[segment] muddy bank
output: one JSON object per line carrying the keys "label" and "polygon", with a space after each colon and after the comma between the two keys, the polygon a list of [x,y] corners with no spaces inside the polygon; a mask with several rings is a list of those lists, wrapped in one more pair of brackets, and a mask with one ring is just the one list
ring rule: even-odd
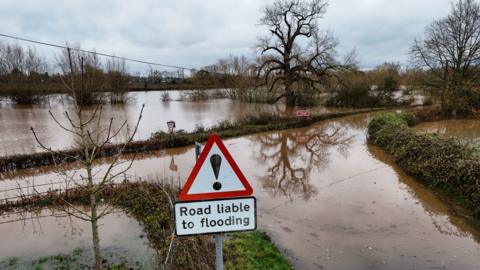
{"label": "muddy bank", "polygon": [[[139,153],[189,145],[199,142],[205,141],[211,133],[216,133],[223,138],[227,138],[268,131],[288,129],[308,126],[319,121],[363,113],[384,110],[386,108],[380,108],[376,109],[367,109],[344,112],[330,113],[314,115],[307,119],[300,120],[296,117],[290,117],[276,116],[269,121],[264,122],[264,120],[249,124],[243,124],[229,123],[224,126],[225,122],[211,128],[189,133],[178,133],[172,136],[165,133],[158,133],[153,135],[152,139],[136,141],[129,143],[124,149],[122,153],[126,154],[131,153]],[[0,173],[22,169],[75,162],[75,157],[81,157],[82,151],[75,149],[71,150],[60,150],[53,153],[45,153],[47,152],[0,157]],[[108,145],[98,154],[98,158],[107,157],[115,155],[123,148],[123,144]]]}

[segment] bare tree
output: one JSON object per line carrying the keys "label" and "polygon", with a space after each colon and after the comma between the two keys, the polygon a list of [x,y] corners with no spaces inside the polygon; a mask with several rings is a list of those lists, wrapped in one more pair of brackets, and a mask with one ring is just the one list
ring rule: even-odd
{"label": "bare tree", "polygon": [[[63,81],[64,85],[71,94],[75,91],[75,102],[79,105],[90,105],[100,103],[98,92],[99,93],[103,84],[103,78],[104,76],[100,59],[98,57],[96,53],[88,53],[82,52],[80,47],[78,44],[74,50],[70,49],[64,50],[62,52],[57,58],[57,62],[63,74],[69,77],[69,79]],[[75,76],[75,74],[80,75],[82,76]],[[70,47],[68,43],[66,47]]]}
{"label": "bare tree", "polygon": [[19,45],[1,44],[0,42],[0,76],[6,84],[8,94],[16,103],[27,104],[31,103],[37,99],[39,94],[41,94],[40,86],[44,75],[47,70],[47,65],[45,59],[43,58],[32,48],[25,49]]}
{"label": "bare tree", "polygon": [[262,86],[267,86],[269,91],[273,91],[280,86],[284,86],[276,100],[286,98],[287,106],[294,106],[298,95],[294,88],[298,85],[304,83],[313,88],[322,82],[325,77],[331,75],[331,71],[353,64],[354,53],[349,54],[346,58],[346,63],[342,64],[335,59],[338,42],[329,31],[319,31],[318,21],[326,13],[327,0],[312,0],[308,1],[294,0],[277,0],[274,4],[265,8],[263,16],[260,20],[260,24],[268,27],[270,35],[261,39],[258,46],[261,56],[257,76],[262,82]]}
{"label": "bare tree", "polygon": [[126,64],[124,59],[116,59],[112,58],[107,60],[106,63],[105,86],[105,90],[109,91],[110,101],[111,104],[118,103],[125,103],[127,100],[127,96],[126,92],[128,91],[129,76],[127,70]]}
{"label": "bare tree", "polygon": [[467,104],[461,102],[467,96],[472,94],[476,95],[477,103],[479,94],[478,89],[480,79],[480,5],[473,0],[460,0],[453,4],[450,14],[445,18],[435,21],[426,28],[424,40],[415,39],[411,52],[413,62],[419,67],[428,69],[433,76],[433,80],[429,83],[436,85],[441,91],[442,106],[445,112],[454,113],[463,106]]}
{"label": "bare tree", "polygon": [[[64,156],[67,158],[76,160],[83,167],[79,175],[77,171],[71,172],[65,169],[59,169],[60,173],[73,188],[79,188],[86,191],[89,195],[89,210],[87,211],[65,200],[60,203],[65,206],[64,211],[73,216],[91,223],[93,248],[95,260],[95,269],[102,269],[102,257],[100,247],[100,238],[98,228],[98,221],[107,214],[111,212],[112,208],[107,206],[100,207],[101,201],[98,196],[105,188],[114,183],[117,179],[125,174],[131,167],[135,158],[128,160],[122,160],[121,157],[128,143],[132,142],[137,131],[142,116],[144,105],[141,110],[138,119],[131,130],[126,119],[116,128],[112,117],[107,123],[102,123],[102,107],[98,105],[92,114],[87,114],[82,110],[81,102],[77,101],[79,97],[83,97],[84,83],[84,60],[81,56],[76,67],[70,47],[64,53],[68,67],[63,67],[64,75],[69,77],[69,83],[65,82],[74,100],[74,115],[70,115],[68,111],[64,113],[67,124],[63,124],[51,111],[50,116],[65,132],[73,136],[81,154],[74,156],[55,150],[48,146],[44,145],[33,128],[31,128],[33,134],[40,147],[49,152]],[[100,169],[94,167],[94,160],[100,156],[107,146],[111,145],[117,137],[125,135],[125,139],[119,146],[107,165]]]}

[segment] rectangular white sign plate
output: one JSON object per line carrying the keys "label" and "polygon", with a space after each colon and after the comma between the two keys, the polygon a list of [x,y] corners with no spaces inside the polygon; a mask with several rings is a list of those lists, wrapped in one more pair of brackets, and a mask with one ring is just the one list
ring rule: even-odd
{"label": "rectangular white sign plate", "polygon": [[247,231],[251,231],[256,229],[256,201],[255,197],[246,197],[242,198],[238,198],[198,201],[188,201],[175,203],[175,210],[176,236],[182,236],[230,232]]}

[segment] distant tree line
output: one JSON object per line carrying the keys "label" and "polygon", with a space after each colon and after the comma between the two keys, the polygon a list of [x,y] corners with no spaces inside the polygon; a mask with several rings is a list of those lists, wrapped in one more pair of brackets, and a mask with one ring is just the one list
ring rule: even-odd
{"label": "distant tree line", "polygon": [[[101,60],[97,54],[80,51],[81,47],[77,46],[70,49],[73,70],[84,77],[82,95],[78,101],[86,105],[97,103],[124,103],[127,99],[126,91],[133,90],[167,89],[171,86],[179,85],[179,88],[193,84],[191,78],[185,78],[184,70],[168,71],[160,71],[151,68],[146,74],[131,75],[128,71],[126,61],[120,58],[107,58]],[[65,86],[65,78],[70,78],[70,64],[67,50],[62,50],[55,58],[54,62],[49,62],[32,47],[25,48],[17,44],[8,44],[0,43],[0,97],[18,104],[32,104],[47,98],[48,94],[71,93]],[[76,89],[80,92],[80,82],[73,82],[79,85]],[[217,85],[209,85],[210,88]]]}
{"label": "distant tree line", "polygon": [[[9,97],[13,101],[20,104],[30,104],[42,98],[42,95],[54,93],[61,93],[66,91],[64,80],[69,75],[70,64],[66,55],[66,50],[61,52],[57,57],[55,65],[59,67],[60,73],[49,73],[54,67],[48,65],[47,61],[32,48],[24,48],[17,44],[4,44],[0,43],[0,94],[4,97]],[[123,95],[128,89],[128,85],[130,78],[126,66],[125,61],[117,59],[107,59],[103,64],[96,54],[79,52],[75,50],[71,50],[72,58],[72,66],[78,73],[83,75],[84,79],[84,89],[81,101],[82,104],[91,104],[99,101],[100,96],[108,98],[107,102],[123,102]],[[111,93],[104,96],[105,92]],[[79,82],[72,82],[77,84],[80,86]]]}

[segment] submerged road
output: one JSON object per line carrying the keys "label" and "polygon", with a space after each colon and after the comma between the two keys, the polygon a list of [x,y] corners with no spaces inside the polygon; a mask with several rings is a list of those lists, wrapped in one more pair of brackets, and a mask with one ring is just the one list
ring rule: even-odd
{"label": "submerged road", "polygon": [[[225,144],[253,187],[257,200],[259,229],[265,230],[297,269],[477,269],[480,262],[480,228],[469,223],[455,208],[439,199],[432,191],[404,173],[381,150],[366,143],[366,127],[370,114],[363,114],[323,122],[311,127],[278,132],[269,132],[226,140]],[[131,180],[138,179],[157,181],[161,179],[182,186],[195,162],[193,146],[140,155],[128,175]],[[48,167],[19,171],[14,175],[4,175],[0,185],[0,189],[14,187],[19,183],[39,184],[62,180]]]}

